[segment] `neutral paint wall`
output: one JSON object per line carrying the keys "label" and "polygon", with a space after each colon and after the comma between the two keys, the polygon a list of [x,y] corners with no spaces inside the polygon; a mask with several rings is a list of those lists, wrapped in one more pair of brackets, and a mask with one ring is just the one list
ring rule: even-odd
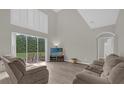
{"label": "neutral paint wall", "polygon": [[98,53],[99,57],[98,55],[99,58],[104,57],[104,47],[105,39],[104,38],[100,38],[99,40],[98,38],[98,48],[99,46],[98,51]]}
{"label": "neutral paint wall", "polygon": [[78,58],[80,62],[90,63],[95,59],[97,58],[97,46],[96,37],[102,32],[113,32],[114,34],[115,30],[115,26],[114,25],[106,27],[99,28],[91,30],[87,24],[77,11],[78,10],[62,10],[62,11],[58,13],[58,21],[57,28],[58,26],[57,31],[58,41],[60,41],[61,42],[60,47],[63,47],[65,51],[65,54],[66,60],[70,60],[69,59],[74,57]]}
{"label": "neutral paint wall", "polygon": [[118,54],[122,56],[124,56],[124,10],[120,10],[120,12],[117,23],[116,33],[118,37]]}
{"label": "neutral paint wall", "polygon": [[10,55],[11,53],[11,32],[18,32],[32,35],[44,37],[48,39],[48,58],[49,56],[49,48],[52,47],[53,47],[52,41],[53,41],[56,36],[56,25],[57,19],[56,15],[57,17],[56,13],[55,13],[50,10],[40,10],[42,11],[48,15],[48,34],[46,34],[39,32],[36,31],[35,33],[35,31],[20,27],[16,26],[10,24],[10,10],[5,10],[1,9],[0,12],[0,55]]}
{"label": "neutral paint wall", "polygon": [[73,57],[79,58],[80,62],[91,63],[92,61],[93,60],[97,58],[97,42],[96,37],[102,32],[115,32],[115,27],[114,25],[106,27],[95,29],[91,30],[87,24],[77,11],[78,10],[63,10],[57,14],[58,13],[55,13],[50,10],[40,10],[46,13],[49,17],[48,28],[49,34],[45,34],[27,29],[15,26],[10,24],[10,14],[9,10],[0,10],[0,49],[0,55],[6,55],[11,53],[11,32],[20,32],[33,35],[40,36],[48,38],[48,55],[50,47],[54,47],[52,43],[54,41],[59,41],[61,42],[60,47],[63,47],[65,51],[65,55],[66,59],[67,60]]}

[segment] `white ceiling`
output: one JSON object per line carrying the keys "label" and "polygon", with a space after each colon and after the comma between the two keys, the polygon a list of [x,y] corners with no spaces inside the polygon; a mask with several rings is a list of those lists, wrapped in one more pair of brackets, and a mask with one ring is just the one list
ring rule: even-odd
{"label": "white ceiling", "polygon": [[55,12],[59,12],[64,9],[51,9]]}
{"label": "white ceiling", "polygon": [[[89,27],[93,29],[96,28],[107,26],[111,25],[116,24],[117,19],[119,14],[119,10],[115,9],[78,9],[79,14],[82,16],[89,26]],[[52,11],[59,12],[63,9],[55,9]]]}
{"label": "white ceiling", "polygon": [[97,28],[111,25],[116,24],[117,19],[119,14],[119,10],[115,9],[95,9],[97,10],[90,9],[86,10],[80,9],[82,10],[78,10],[78,11],[87,23],[90,27],[91,28]]}

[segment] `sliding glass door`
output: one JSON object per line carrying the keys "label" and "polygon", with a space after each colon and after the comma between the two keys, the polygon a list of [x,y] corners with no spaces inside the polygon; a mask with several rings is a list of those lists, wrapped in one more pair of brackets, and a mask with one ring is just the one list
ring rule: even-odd
{"label": "sliding glass door", "polygon": [[46,43],[45,45],[46,41],[44,38],[42,38],[34,36],[27,35],[17,34],[16,34],[16,55],[18,58],[22,58],[23,59],[27,62],[29,63],[36,62],[40,62],[45,61],[46,55]]}

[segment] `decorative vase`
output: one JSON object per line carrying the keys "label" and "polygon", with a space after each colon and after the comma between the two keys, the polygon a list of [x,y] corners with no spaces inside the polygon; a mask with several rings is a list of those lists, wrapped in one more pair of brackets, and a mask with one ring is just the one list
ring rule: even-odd
{"label": "decorative vase", "polygon": [[76,64],[78,59],[76,58],[71,58],[73,64]]}

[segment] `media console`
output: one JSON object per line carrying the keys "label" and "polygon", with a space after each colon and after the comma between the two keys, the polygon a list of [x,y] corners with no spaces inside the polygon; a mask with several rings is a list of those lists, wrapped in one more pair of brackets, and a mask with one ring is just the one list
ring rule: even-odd
{"label": "media console", "polygon": [[50,61],[53,62],[64,62],[64,59],[63,48],[51,48],[50,51]]}

